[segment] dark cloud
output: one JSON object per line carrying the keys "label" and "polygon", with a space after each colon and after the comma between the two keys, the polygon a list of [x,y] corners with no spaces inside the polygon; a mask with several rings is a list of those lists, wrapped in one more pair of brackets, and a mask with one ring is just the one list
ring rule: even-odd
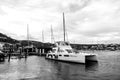
{"label": "dark cloud", "polygon": [[70,3],[68,9],[69,7],[69,12],[73,12],[73,13],[82,9],[90,4],[91,0],[77,0],[77,2],[75,3]]}

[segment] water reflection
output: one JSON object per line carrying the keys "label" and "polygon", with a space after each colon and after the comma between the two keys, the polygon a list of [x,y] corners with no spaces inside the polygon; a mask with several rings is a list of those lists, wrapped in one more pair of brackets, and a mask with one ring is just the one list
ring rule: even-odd
{"label": "water reflection", "polygon": [[98,65],[99,67],[98,62],[88,62],[85,66],[85,70],[88,71],[97,71],[98,69]]}
{"label": "water reflection", "polygon": [[4,64],[6,62],[4,61],[0,61],[0,64]]}
{"label": "water reflection", "polygon": [[48,61],[52,64],[53,64],[55,70],[56,68],[56,74],[54,74],[58,77],[56,78],[62,78],[64,80],[78,80],[83,77],[85,77],[87,72],[89,71],[93,71],[97,70],[98,66],[98,63],[97,62],[93,63],[85,64],[87,65],[81,64],[77,64],[64,62],[50,61]]}
{"label": "water reflection", "polygon": [[86,64],[78,64],[74,63],[62,62],[52,61],[48,61],[51,62],[53,65],[54,63],[54,67],[55,65],[60,73],[62,69],[63,71],[65,69],[66,71],[69,67],[70,68],[75,71],[74,69],[78,69],[77,70],[79,69],[81,71],[87,71],[91,70],[89,71],[94,70],[98,70],[98,62],[89,62]]}
{"label": "water reflection", "polygon": [[119,65],[120,59],[120,54],[115,53],[115,55],[109,54],[111,53],[105,55],[101,53],[98,57],[99,61],[98,63],[94,62],[85,64],[78,64],[62,62],[55,61],[51,60],[47,60],[43,57],[33,56],[29,56],[26,60],[25,58],[17,59],[11,59],[9,63],[7,59],[3,62],[0,62],[0,80],[90,80],[88,79],[95,80],[107,80],[105,79],[112,80],[119,80],[120,72],[120,63]]}
{"label": "water reflection", "polygon": [[0,74],[0,79],[7,80],[19,80],[17,79],[22,80],[40,80],[38,79],[45,80],[72,80],[74,79],[79,80],[79,77],[80,79],[82,74],[83,77],[86,76],[86,71],[94,70],[98,67],[97,66],[94,62],[94,64],[90,64],[92,63],[86,65],[82,64],[76,64],[72,63],[60,62],[49,60],[47,60],[41,57],[33,56],[31,57],[30,57],[26,59],[11,59],[9,63],[6,59],[6,61],[1,63],[2,66],[0,66],[1,69]]}

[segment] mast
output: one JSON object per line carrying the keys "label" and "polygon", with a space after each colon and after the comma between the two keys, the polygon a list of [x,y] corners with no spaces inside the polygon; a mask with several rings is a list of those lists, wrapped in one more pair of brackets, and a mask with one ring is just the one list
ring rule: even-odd
{"label": "mast", "polygon": [[29,45],[29,25],[27,23],[27,37],[28,47]]}
{"label": "mast", "polygon": [[53,33],[52,24],[51,26],[51,43],[54,42],[54,37]]}
{"label": "mast", "polygon": [[63,13],[63,31],[64,37],[64,41],[66,41],[65,32],[65,23],[64,12]]}
{"label": "mast", "polygon": [[42,42],[44,42],[44,31],[42,29]]}

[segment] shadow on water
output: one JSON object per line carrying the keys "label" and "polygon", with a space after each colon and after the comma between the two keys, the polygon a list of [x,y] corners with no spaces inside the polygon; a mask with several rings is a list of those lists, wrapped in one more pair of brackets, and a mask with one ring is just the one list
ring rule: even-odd
{"label": "shadow on water", "polygon": [[55,67],[56,65],[59,71],[62,67],[66,68],[70,68],[75,69],[73,68],[77,69],[81,70],[81,69],[85,71],[97,71],[98,69],[98,62],[87,62],[86,64],[82,64],[81,62],[81,64],[77,63],[65,62],[55,61],[51,60],[49,61],[52,65],[53,63]]}
{"label": "shadow on water", "polygon": [[[6,59],[5,64],[4,62],[0,62],[1,66],[1,70],[4,72],[0,73],[0,79],[8,80],[6,79],[11,78],[10,80],[17,80],[15,79],[20,80],[78,80],[87,79],[85,80],[89,79],[89,78],[88,74],[89,76],[89,71],[93,73],[97,70],[98,66],[98,63],[94,63],[80,64],[64,62],[49,60],[47,60],[42,57],[39,57],[31,56],[26,59],[25,58],[19,59],[11,59],[9,63]],[[88,78],[86,78],[87,76]]]}
{"label": "shadow on water", "polygon": [[7,58],[4,62],[0,62],[0,80],[120,80],[119,75],[120,77],[120,60],[120,56],[119,52],[112,54],[114,53],[106,52],[108,53],[103,52],[103,53],[98,54],[98,61],[100,62],[89,62],[85,64],[80,64],[64,62],[49,60],[45,59],[44,57],[30,56],[29,57],[25,59],[26,58],[16,59],[11,59],[9,63]]}
{"label": "shadow on water", "polygon": [[87,62],[85,66],[86,71],[97,71],[98,69],[98,62]]}
{"label": "shadow on water", "polygon": [[5,62],[5,60],[0,60],[0,64],[4,64]]}
{"label": "shadow on water", "polygon": [[4,64],[4,61],[1,62],[0,60],[0,64]]}
{"label": "shadow on water", "polygon": [[55,70],[56,68],[56,74],[55,74],[58,78],[62,78],[62,80],[76,80],[74,79],[78,80],[82,77],[85,77],[87,72],[92,71],[92,72],[97,71],[98,67],[98,63],[97,62],[93,62],[85,64],[79,64],[73,63],[63,62],[53,61],[48,61],[52,64],[53,64]]}

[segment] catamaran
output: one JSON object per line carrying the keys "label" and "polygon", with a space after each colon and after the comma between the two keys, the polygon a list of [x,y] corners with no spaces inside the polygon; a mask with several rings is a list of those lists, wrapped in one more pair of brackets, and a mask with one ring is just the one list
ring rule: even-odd
{"label": "catamaran", "polygon": [[55,42],[55,46],[52,50],[52,51],[49,52],[46,56],[47,59],[55,60],[60,61],[70,62],[79,63],[85,63],[89,61],[95,61],[96,62],[97,61],[97,57],[96,54],[90,53],[77,52],[73,50],[69,42],[67,41],[65,41],[65,26],[64,13],[63,14],[63,22],[64,36],[64,41],[61,41]]}

